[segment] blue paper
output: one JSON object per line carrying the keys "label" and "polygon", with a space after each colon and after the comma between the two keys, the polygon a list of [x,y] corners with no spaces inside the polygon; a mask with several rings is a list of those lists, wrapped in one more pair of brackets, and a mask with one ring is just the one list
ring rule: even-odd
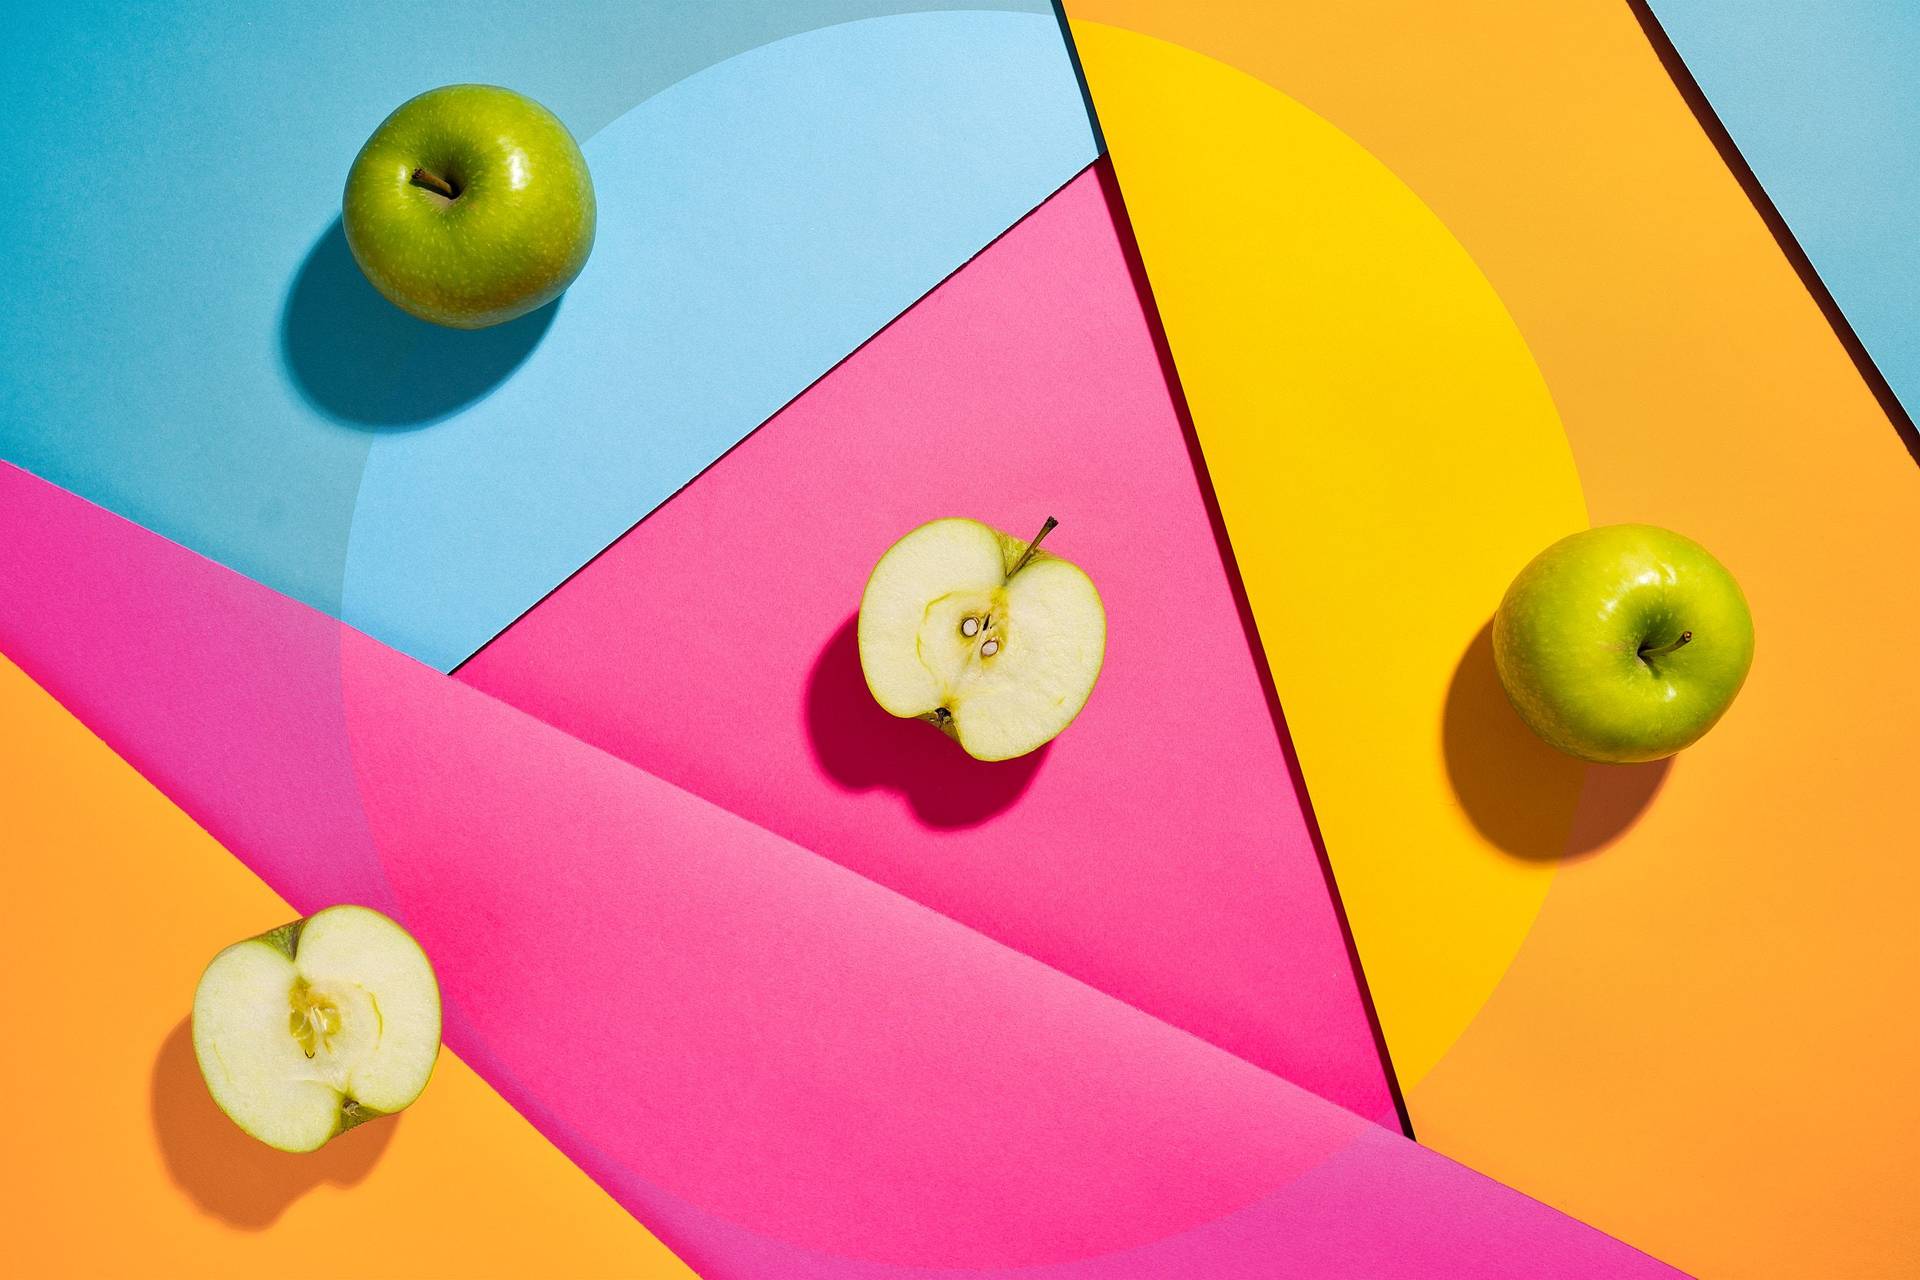
{"label": "blue paper", "polygon": [[[10,265],[0,279],[0,455],[445,669],[455,665],[1093,159],[1097,148],[1059,27],[1040,0],[920,13],[880,0],[734,0],[730,3],[534,5],[494,1],[445,10],[403,5],[31,5],[12,12],[0,86],[16,183],[0,215]],[[340,185],[360,142],[398,102],[437,83],[500,82],[548,103],[581,137],[599,196],[599,235],[586,271],[556,306],[497,329],[461,334],[412,321],[371,292],[347,255],[337,222]]]}
{"label": "blue paper", "polygon": [[1651,0],[1656,16],[1860,340],[1910,414],[1920,407],[1920,4],[1910,0]]}

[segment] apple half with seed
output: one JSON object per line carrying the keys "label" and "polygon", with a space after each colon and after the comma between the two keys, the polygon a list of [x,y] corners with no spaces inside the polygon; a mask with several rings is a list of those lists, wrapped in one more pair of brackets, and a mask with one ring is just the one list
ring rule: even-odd
{"label": "apple half with seed", "polygon": [[442,1027],[438,984],[424,952],[400,925],[372,909],[349,905],[333,907],[224,949],[211,961],[196,990],[191,1021],[197,1062],[217,1105],[248,1134],[273,1147],[292,1152],[311,1152],[359,1123],[404,1109],[423,1092],[437,1057]]}
{"label": "apple half with seed", "polygon": [[1031,542],[1010,537],[972,519],[948,518],[925,523],[900,539],[881,557],[865,588],[858,618],[858,648],[867,685],[881,707],[895,716],[925,719],[953,738],[971,757],[991,761],[1023,756],[1063,732],[1084,706],[1102,667],[1106,634],[1105,610],[1093,582],[1080,567],[1038,548],[1057,523],[1051,516]]}

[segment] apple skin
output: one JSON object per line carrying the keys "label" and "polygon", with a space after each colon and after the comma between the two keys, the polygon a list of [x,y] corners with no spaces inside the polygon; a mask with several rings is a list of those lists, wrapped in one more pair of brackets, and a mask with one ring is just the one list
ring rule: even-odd
{"label": "apple skin", "polygon": [[1493,649],[1500,680],[1517,714],[1547,743],[1568,754],[1596,763],[1633,763],[1665,758],[1696,742],[1722,717],[1747,678],[1754,652],[1754,627],[1745,597],[1729,572],[1702,547],[1681,535],[1646,524],[1622,524],[1578,532],[1550,546],[1525,567],[1510,586],[1493,620]]}
{"label": "apple skin", "polygon": [[[424,320],[462,330],[501,324],[541,307],[561,294],[583,268],[595,240],[596,206],[590,175],[580,148],[560,120],[539,103],[512,91],[491,85],[463,84],[434,89],[405,102],[382,122],[354,159],[343,195],[343,227],[353,257],[374,287],[399,307]],[[452,200],[413,180],[418,169],[445,181],[456,191]]]}

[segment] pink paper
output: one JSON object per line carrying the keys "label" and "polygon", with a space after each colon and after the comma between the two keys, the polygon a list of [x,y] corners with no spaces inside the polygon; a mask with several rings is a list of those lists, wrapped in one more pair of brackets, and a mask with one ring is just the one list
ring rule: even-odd
{"label": "pink paper", "polygon": [[[1309,821],[1227,574],[1181,425],[1097,171],[1068,186],[463,666],[457,677],[1075,977],[1375,1120],[1396,1125],[1392,1096]],[[1086,711],[1049,749],[1015,763],[979,764],[926,725],[887,717],[866,691],[854,643],[854,617],[868,572],[896,536],[933,517],[964,514],[1027,537],[1052,513],[1062,521],[1047,546],[1089,570],[1110,616],[1106,664]]]}
{"label": "pink paper", "polygon": [[340,898],[390,906],[427,946],[446,989],[449,1042],[570,1155],[700,1271],[711,1276],[898,1277],[1004,1272],[1058,1277],[1347,1275],[1614,1276],[1672,1274],[1644,1256],[1200,1041],[13,468],[0,466],[0,647],[303,911]]}

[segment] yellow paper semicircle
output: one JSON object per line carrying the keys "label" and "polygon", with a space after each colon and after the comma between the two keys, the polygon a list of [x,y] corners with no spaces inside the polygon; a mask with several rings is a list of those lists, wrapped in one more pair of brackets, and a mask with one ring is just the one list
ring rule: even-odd
{"label": "yellow paper semicircle", "polygon": [[[1526,735],[1501,699],[1481,632],[1513,574],[1542,547],[1588,522],[1571,448],[1535,361],[1500,297],[1438,216],[1356,141],[1278,90],[1221,62],[1157,39],[1097,23],[1075,22],[1074,36],[1325,837],[1403,1089],[1418,1083],[1479,1011],[1527,934],[1570,834],[1585,769],[1546,749],[1464,750],[1489,735]],[[1533,799],[1521,812],[1504,803],[1496,831],[1471,806],[1476,794],[1520,788]],[[1503,759],[1503,777],[1486,777],[1477,760]]]}

